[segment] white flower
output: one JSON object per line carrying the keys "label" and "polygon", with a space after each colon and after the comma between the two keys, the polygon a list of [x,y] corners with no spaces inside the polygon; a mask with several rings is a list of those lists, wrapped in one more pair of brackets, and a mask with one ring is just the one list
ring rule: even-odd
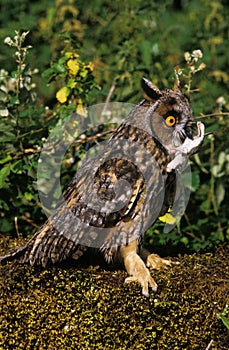
{"label": "white flower", "polygon": [[6,37],[4,40],[4,43],[10,46],[12,46],[13,42],[11,38],[10,37]]}
{"label": "white flower", "polygon": [[191,56],[190,52],[186,52],[184,53],[184,57],[187,63],[188,62],[191,60]]}
{"label": "white flower", "polygon": [[222,96],[221,96],[217,98],[216,103],[220,105],[221,105],[221,106],[226,104],[226,101],[224,97]]}
{"label": "white flower", "polygon": [[0,69],[0,81],[4,81],[9,74],[5,69]]}
{"label": "white flower", "polygon": [[28,32],[23,32],[21,35],[21,39],[24,41],[26,37],[29,33],[31,31],[26,31]]}
{"label": "white flower", "polygon": [[197,59],[197,60],[203,57],[203,54],[201,50],[199,48],[198,50],[194,50],[192,53],[193,57]]}
{"label": "white flower", "polygon": [[205,69],[206,65],[206,64],[202,62],[199,66],[198,70],[202,70]]}

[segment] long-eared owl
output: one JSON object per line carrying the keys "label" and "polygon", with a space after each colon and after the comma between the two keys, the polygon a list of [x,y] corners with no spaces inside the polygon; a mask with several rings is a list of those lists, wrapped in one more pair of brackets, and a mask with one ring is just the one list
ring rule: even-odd
{"label": "long-eared owl", "polygon": [[166,213],[169,208],[173,208],[174,203],[179,201],[179,186],[177,186],[177,174],[186,166],[188,157],[199,150],[204,138],[204,126],[201,122],[197,123],[198,134],[193,136],[194,124],[189,99],[181,90],[177,73],[173,89],[160,90],[146,79],[142,79],[141,83],[145,98],[137,105],[133,109],[111,136],[105,149],[93,158],[86,161],[78,171],[65,191],[64,200],[56,211],[26,244],[7,256],[1,257],[1,262],[10,261],[27,262],[33,265],[44,265],[60,262],[70,257],[77,259],[90,247],[101,250],[108,262],[117,258],[123,262],[129,275],[126,281],[138,281],[142,287],[142,293],[147,296],[149,286],[156,292],[157,286],[150,273],[150,268],[159,268],[170,264],[169,260],[161,259],[157,254],[151,254],[141,247],[145,232],[157,217]]}

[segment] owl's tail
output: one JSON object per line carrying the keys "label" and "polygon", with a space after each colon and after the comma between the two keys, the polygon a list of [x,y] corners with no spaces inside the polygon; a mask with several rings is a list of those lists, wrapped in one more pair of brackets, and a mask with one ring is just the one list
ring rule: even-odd
{"label": "owl's tail", "polygon": [[3,264],[7,262],[13,261],[21,263],[28,263],[33,266],[36,265],[41,265],[44,267],[50,264],[54,264],[65,260],[69,257],[76,259],[80,258],[87,249],[87,247],[80,245],[54,230],[55,229],[48,225],[44,225],[38,232],[34,234],[30,240],[24,245],[20,247],[15,251],[5,256],[0,256],[0,263]]}

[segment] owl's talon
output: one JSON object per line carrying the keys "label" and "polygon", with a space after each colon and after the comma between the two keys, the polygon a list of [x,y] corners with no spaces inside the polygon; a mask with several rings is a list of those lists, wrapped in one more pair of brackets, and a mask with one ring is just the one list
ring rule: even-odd
{"label": "owl's talon", "polygon": [[139,276],[130,276],[126,278],[124,282],[126,283],[130,283],[135,282],[140,283],[142,287],[142,294],[147,297],[149,297],[149,285],[155,293],[157,290],[157,285],[156,283],[150,274],[149,270],[146,271],[149,271],[145,274],[147,275],[142,274]]}
{"label": "owl's talon", "polygon": [[159,255],[155,254],[151,254],[147,257],[146,266],[152,269],[160,270],[162,268],[168,268],[168,266],[171,266],[172,262],[169,260],[161,258]]}

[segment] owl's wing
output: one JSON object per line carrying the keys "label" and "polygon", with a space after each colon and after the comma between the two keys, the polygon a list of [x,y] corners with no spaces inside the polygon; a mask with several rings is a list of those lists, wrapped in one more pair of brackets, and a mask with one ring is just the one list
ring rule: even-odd
{"label": "owl's wing", "polygon": [[[126,244],[127,240],[125,236],[125,232],[131,235],[130,224],[138,212],[140,203],[139,200],[144,188],[144,183],[141,175],[136,167],[129,161],[113,158],[101,163],[101,156],[86,162],[78,172],[68,187],[64,195],[64,200],[56,211],[25,245],[19,248],[16,252],[0,258],[2,262],[7,261],[17,260],[21,262],[28,262],[32,265],[41,265],[45,266],[49,263],[54,263],[62,261],[68,257],[72,256],[76,259],[80,257],[88,247],[102,248],[106,246]],[[121,180],[121,186],[118,185]]]}

